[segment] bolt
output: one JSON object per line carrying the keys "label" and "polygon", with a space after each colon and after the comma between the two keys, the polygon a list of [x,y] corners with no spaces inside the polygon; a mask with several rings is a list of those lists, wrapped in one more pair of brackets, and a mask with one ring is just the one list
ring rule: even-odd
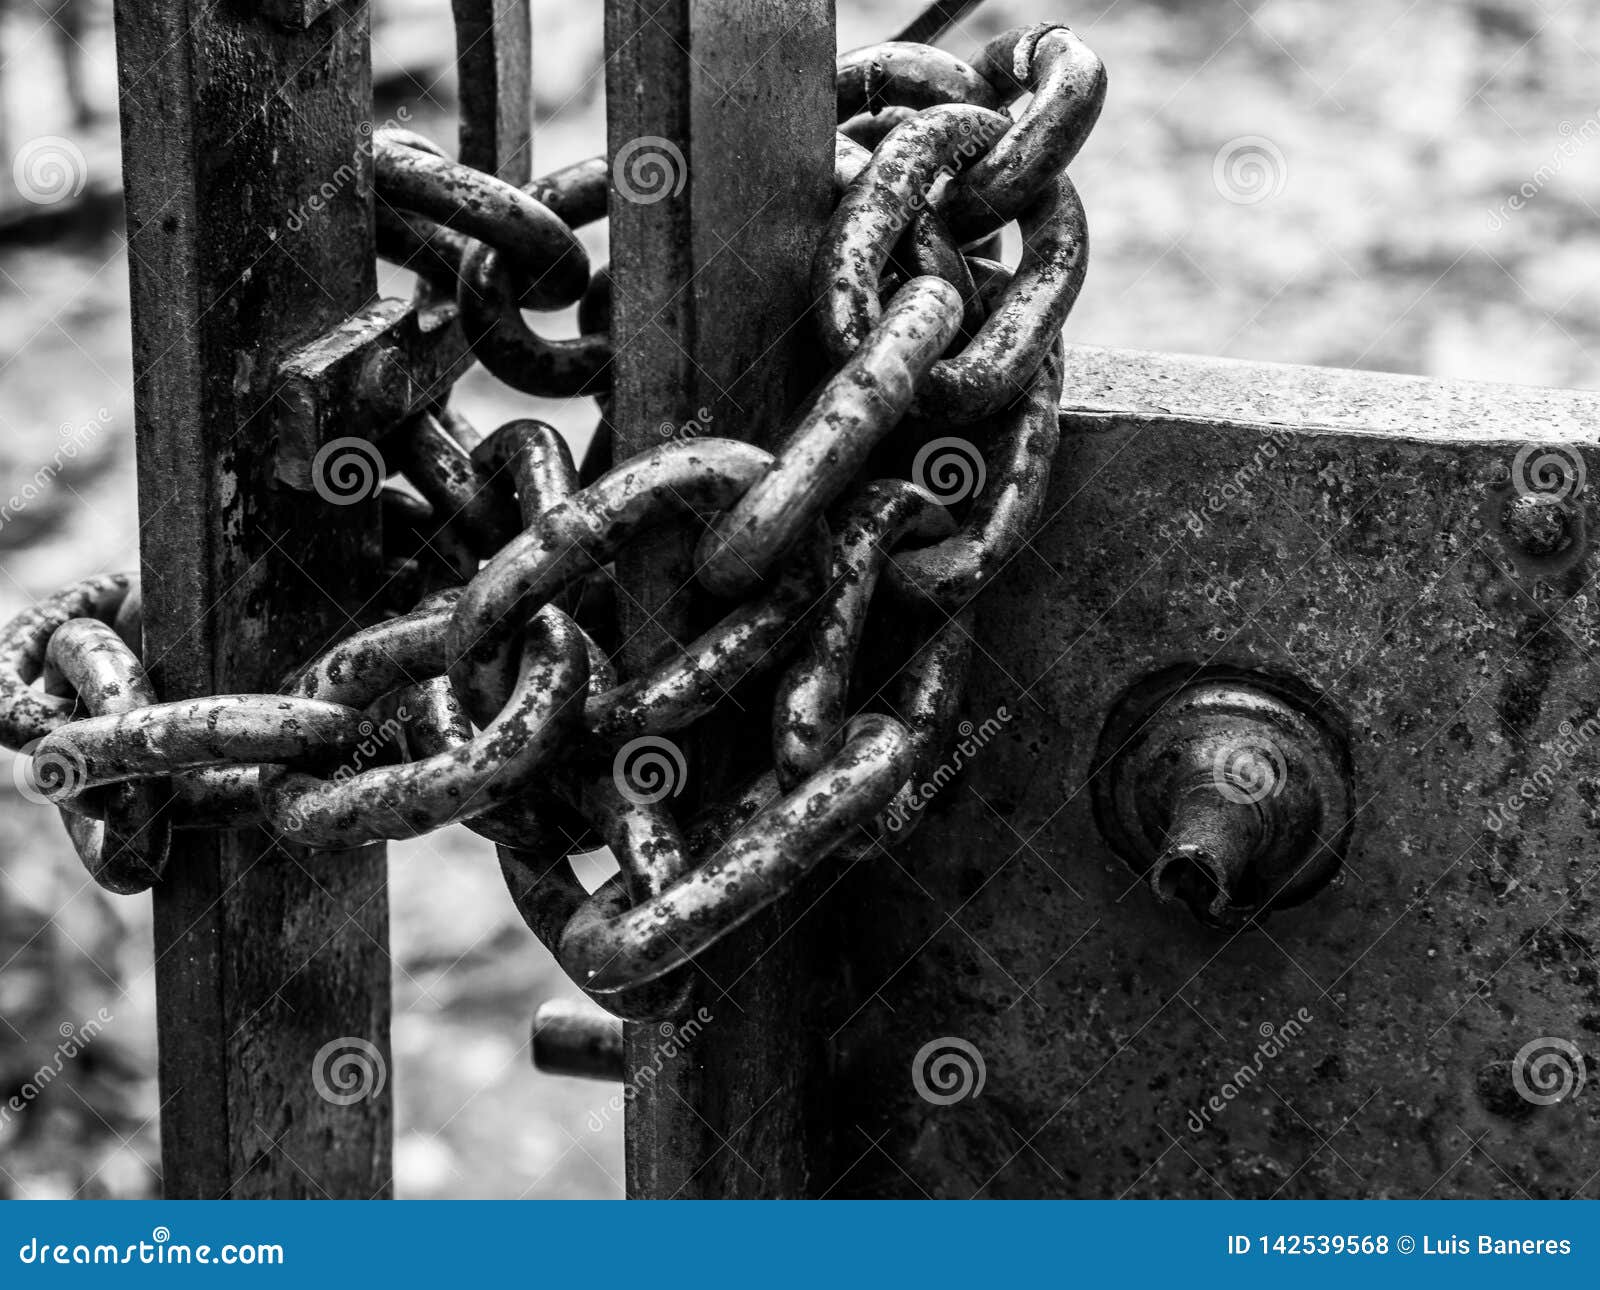
{"label": "bolt", "polygon": [[1303,902],[1337,873],[1351,806],[1344,744],[1321,721],[1264,685],[1216,680],[1130,696],[1115,710],[1102,735],[1100,771],[1095,776],[1095,809],[1103,835],[1164,903],[1184,905],[1204,924],[1224,928],[1241,926],[1262,910]]}
{"label": "bolt", "polygon": [[1164,903],[1186,905],[1199,920],[1218,926],[1234,926],[1246,921],[1251,911],[1243,897],[1253,852],[1259,842],[1262,824],[1259,812],[1250,804],[1229,801],[1204,785],[1185,795],[1173,812],[1165,843],[1148,874],[1149,886]]}
{"label": "bolt", "polygon": [[1553,494],[1535,492],[1518,495],[1505,504],[1501,516],[1504,532],[1509,541],[1526,555],[1538,558],[1555,556],[1565,550],[1572,543],[1572,515],[1565,502]]}

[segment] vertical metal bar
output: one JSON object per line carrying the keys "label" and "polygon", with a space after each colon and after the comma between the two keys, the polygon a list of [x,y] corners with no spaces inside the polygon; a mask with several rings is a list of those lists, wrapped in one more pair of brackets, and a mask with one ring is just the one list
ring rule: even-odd
{"label": "vertical metal bar", "polygon": [[456,67],[461,120],[459,158],[464,164],[495,174],[510,183],[522,185],[532,177],[531,47],[531,0],[452,0],[457,52]]}
{"label": "vertical metal bar", "polygon": [[[371,103],[367,7],[359,0],[309,12],[306,26],[284,26],[253,4],[182,0],[116,0],[132,298],[146,660],[162,698],[277,687],[287,671],[334,635],[347,632],[375,583],[377,503],[333,506],[316,494],[275,486],[271,407],[279,358],[368,303],[374,291],[370,163],[363,126]],[[154,892],[165,1191],[180,1197],[365,1197],[388,1194],[392,1132],[388,1086],[389,961],[383,847],[315,854],[254,831],[179,834],[168,880]]]}
{"label": "vertical metal bar", "polygon": [[[711,434],[768,443],[814,374],[806,286],[812,252],[829,212],[833,153],[835,28],[833,0],[794,0],[781,6],[749,0],[608,0],[606,34],[615,391],[611,414],[619,459],[661,444],[661,426],[694,423]],[[762,1119],[763,1178],[753,1178],[721,1141],[748,1128],[751,1092],[786,1086],[784,1038],[773,1034],[772,1016],[794,1014],[779,998],[797,1001],[805,986],[795,980],[793,942],[772,954],[776,917],[753,925],[705,960],[701,1001],[716,1017],[694,1059],[674,1062],[629,1106],[629,1194],[648,1196],[780,1193],[805,1161],[798,1102],[784,1101]],[[637,670],[690,635],[709,609],[690,594],[693,532],[685,531],[619,557],[624,671]],[[630,1066],[654,1065],[655,1026],[628,1027]]]}

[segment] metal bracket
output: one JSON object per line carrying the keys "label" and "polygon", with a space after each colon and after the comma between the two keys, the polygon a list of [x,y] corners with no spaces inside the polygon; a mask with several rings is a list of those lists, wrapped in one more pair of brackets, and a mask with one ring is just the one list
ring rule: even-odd
{"label": "metal bracket", "polygon": [[312,465],[323,446],[336,436],[376,439],[393,426],[446,400],[451,387],[473,363],[464,339],[452,315],[448,325],[425,329],[425,318],[407,301],[387,297],[367,307],[292,354],[281,366],[276,422],[278,479],[300,491],[314,488]]}

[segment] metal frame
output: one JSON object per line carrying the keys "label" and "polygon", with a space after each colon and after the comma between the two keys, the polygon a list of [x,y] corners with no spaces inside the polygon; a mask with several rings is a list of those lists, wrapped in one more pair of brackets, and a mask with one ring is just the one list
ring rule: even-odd
{"label": "metal frame", "polygon": [[[284,26],[238,4],[118,0],[116,11],[133,311],[145,660],[159,693],[171,697],[276,689],[286,671],[358,622],[376,581],[377,503],[330,508],[315,494],[278,486],[272,428],[280,358],[368,304],[375,289],[368,158],[361,148],[371,89],[366,7],[353,3],[303,29]],[[168,878],[154,892],[164,1180],[170,1197],[370,1197],[389,1193],[392,1106],[386,1093],[347,1108],[318,1097],[310,1073],[325,1044],[358,1039],[387,1065],[390,1002],[384,847],[313,854],[254,831],[177,833]],[[305,175],[356,171],[357,177],[309,211]]]}
{"label": "metal frame", "polygon": [[[641,1088],[628,1116],[628,1191],[636,1196],[1204,1194],[1220,1174],[1238,1194],[1406,1192],[1445,1145],[1445,1120],[1496,1143],[1490,1159],[1517,1186],[1594,1173],[1593,1153],[1553,1147],[1590,1139],[1572,1108],[1532,1121],[1498,1095],[1506,1012],[1540,1033],[1588,998],[1576,957],[1570,999],[1517,958],[1552,925],[1580,945],[1585,876],[1557,873],[1550,839],[1588,836],[1584,802],[1553,803],[1536,824],[1545,849],[1530,869],[1506,837],[1460,845],[1441,811],[1396,860],[1376,819],[1423,799],[1455,803],[1526,772],[1527,748],[1584,711],[1586,654],[1538,639],[1565,614],[1578,640],[1595,638],[1577,558],[1532,561],[1503,526],[1504,474],[1521,440],[1593,459],[1596,397],[1081,349],[1068,352],[1065,445],[1046,525],[980,616],[969,715],[1028,714],[935,803],[913,850],[869,865],[824,864],[788,899],[694,964],[714,1029]],[[287,669],[360,623],[378,586],[377,503],[334,508],[308,489],[307,462],[334,432],[363,433],[434,402],[465,361],[396,302],[374,303],[367,25],[362,0],[117,2],[135,337],[146,661],[163,698],[276,688]],[[616,384],[610,414],[619,456],[657,444],[661,425],[768,443],[811,379],[805,278],[833,188],[832,0],[607,0],[609,153],[649,144],[670,166],[665,200],[611,200]],[[165,1180],[170,1196],[379,1196],[388,1194],[391,1105],[386,1091],[347,1106],[318,1092],[317,1062],[351,1044],[387,1068],[389,989],[383,847],[312,853],[245,832],[184,834],[155,897]],[[1352,878],[1292,913],[1217,942],[1171,913],[1157,913],[1095,828],[1088,805],[1098,724],[1122,693],[1181,655],[1192,667],[1291,672],[1335,708],[1358,748]],[[530,176],[527,0],[455,0],[463,85],[462,160],[518,183]],[[1294,1015],[1304,996],[1329,1015],[1328,1037],[1289,1054],[1279,1079],[1309,1138],[1286,1120],[1173,1149],[1155,1130],[1228,1074],[1239,1025]],[[642,669],[703,624],[707,607],[682,593],[694,532],[620,557],[625,672]],[[1468,715],[1458,763],[1442,767],[1403,723],[1475,701],[1454,652],[1471,635],[1512,680],[1494,713],[1525,740],[1502,748]],[[918,1096],[911,1068],[931,1044],[956,1036],[987,1055],[988,1098],[952,1107]],[[1331,629],[1247,592],[1300,555],[1313,562]],[[1478,981],[1428,970],[1426,924],[1391,937],[1383,919],[1424,909],[1467,947]],[[711,797],[730,777],[724,748],[744,737],[738,717],[691,750],[698,792]],[[410,373],[406,407],[372,410],[362,376],[375,360]],[[1346,619],[1440,596],[1398,654],[1386,627]],[[1367,1084],[1388,1090],[1370,1143],[1321,1154],[1372,1101]],[[1244,503],[1211,509],[1206,488],[1256,462]],[[656,1026],[628,1027],[628,1071],[655,1070]],[[1470,570],[1443,591],[1422,575],[1443,551]],[[1466,1195],[1507,1189],[1477,1164],[1448,1185]],[[1411,1035],[1422,1073],[1389,1071],[1396,1031]],[[1340,699],[1332,678],[1362,667],[1375,698]],[[1350,546],[1328,560],[1305,516],[1336,525]],[[1351,954],[1380,997],[1352,998],[1354,968],[1318,977]],[[354,176],[308,209],[306,175]],[[1372,506],[1351,507],[1339,481],[1377,479]],[[1450,1016],[1422,1034],[1422,999]],[[1576,498],[1569,521],[1586,534],[1588,501]],[[1284,472],[1261,476],[1267,449]]]}

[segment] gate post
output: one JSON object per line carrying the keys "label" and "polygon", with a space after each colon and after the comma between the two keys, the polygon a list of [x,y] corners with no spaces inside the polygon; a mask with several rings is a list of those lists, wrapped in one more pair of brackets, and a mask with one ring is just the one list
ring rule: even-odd
{"label": "gate post", "polygon": [[[162,700],[236,691],[276,691],[289,669],[353,628],[376,585],[378,520],[374,495],[345,506],[276,484],[272,409],[280,358],[365,306],[374,294],[367,12],[364,0],[313,3],[116,0],[116,16],[133,317],[145,661]],[[164,1188],[171,1197],[374,1197],[390,1192],[388,917],[383,845],[316,853],[251,830],[176,833],[168,879],[154,889]],[[360,1070],[359,1098],[341,1079]]]}
{"label": "gate post", "polygon": [[[609,211],[613,282],[614,400],[610,412],[618,461],[662,444],[664,428],[769,443],[815,373],[807,285],[812,254],[832,207],[835,33],[833,0],[608,0],[606,15],[608,151],[613,161]],[[815,975],[798,969],[801,936],[783,934],[787,910],[769,911],[699,961],[696,1001],[713,1015],[706,1037],[639,1087],[628,1114],[628,1191],[633,1196],[732,1196],[792,1192],[806,1167],[806,1117],[798,1096],[783,1096],[754,1113],[773,1089],[793,1090],[798,1065],[786,1046],[803,1036],[804,990],[815,987]],[[707,607],[689,594],[695,531],[653,532],[648,547],[623,552],[617,563],[623,672],[637,672],[703,626]],[[654,1024],[628,1026],[629,1071],[655,1067],[661,1036]],[[687,748],[694,771],[685,798],[715,793],[719,781],[713,748]],[[723,1145],[746,1131],[760,1133],[759,1146]],[[762,1161],[759,1176],[740,1159]]]}

